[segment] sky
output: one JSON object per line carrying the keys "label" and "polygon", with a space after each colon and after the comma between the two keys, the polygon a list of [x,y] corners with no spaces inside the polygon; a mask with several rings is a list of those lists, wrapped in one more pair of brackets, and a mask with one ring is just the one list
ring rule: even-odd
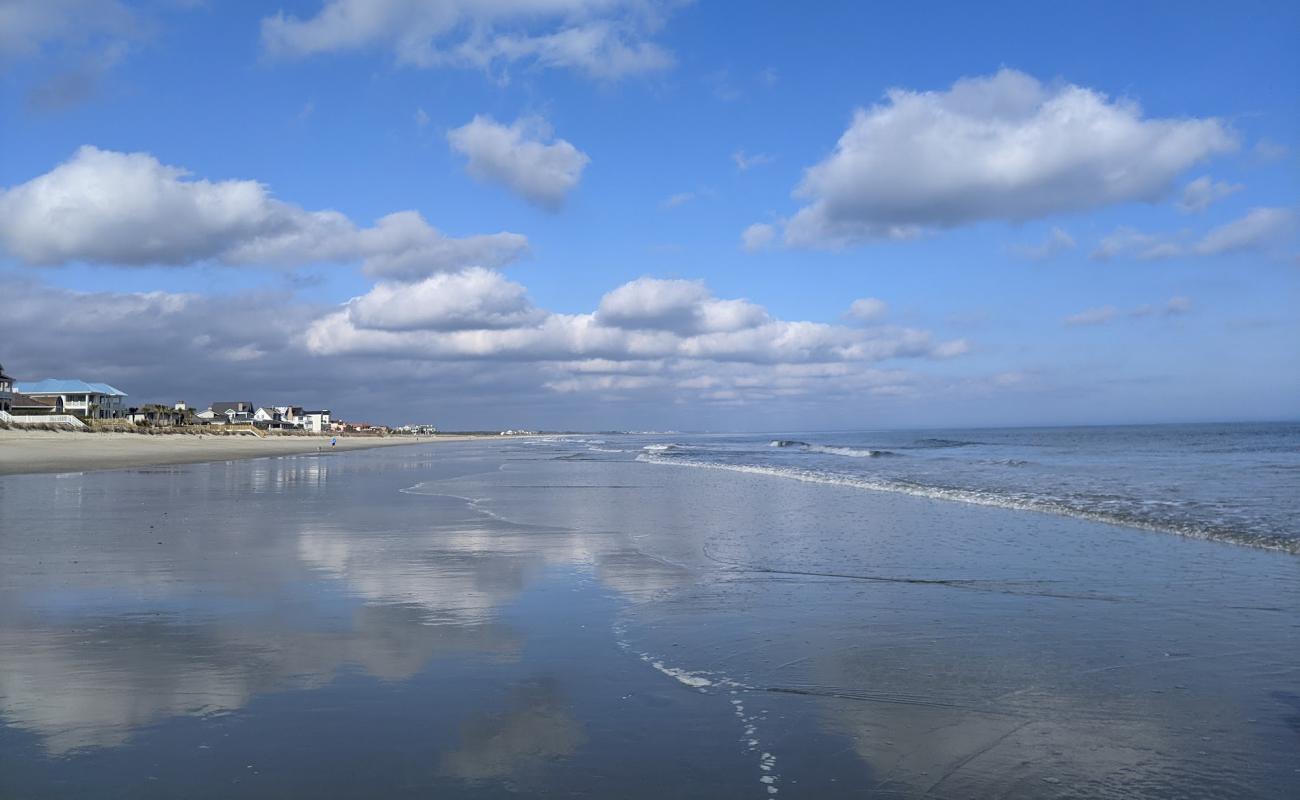
{"label": "sky", "polygon": [[1293,3],[736,3],[645,0],[311,0],[219,3],[194,0],[0,0],[0,364],[20,381],[56,377],[108,382],[129,393],[129,403],[237,401],[327,407],[342,419],[460,429],[796,430],[1297,419],[1300,410],[1300,6]]}

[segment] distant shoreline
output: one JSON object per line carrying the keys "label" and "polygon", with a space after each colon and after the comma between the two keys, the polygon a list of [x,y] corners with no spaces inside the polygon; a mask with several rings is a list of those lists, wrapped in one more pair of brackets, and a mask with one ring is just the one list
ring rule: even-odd
{"label": "distant shoreline", "polygon": [[[142,435],[135,433],[102,432],[89,435],[70,432],[11,430],[0,430],[0,475],[58,473],[207,462],[331,451],[337,451],[479,439],[499,439],[494,435],[356,436],[305,435],[256,437],[227,435]],[[332,438],[337,438],[337,445],[329,444]]]}

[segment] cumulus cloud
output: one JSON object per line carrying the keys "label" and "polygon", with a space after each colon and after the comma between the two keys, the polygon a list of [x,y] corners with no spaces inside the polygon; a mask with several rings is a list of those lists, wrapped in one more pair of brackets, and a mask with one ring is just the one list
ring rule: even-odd
{"label": "cumulus cloud", "polygon": [[600,80],[616,80],[632,75],[666,69],[674,64],[671,54],[650,39],[663,24],[669,4],[648,0],[551,0],[542,4],[528,0],[502,0],[490,3],[462,0],[422,3],[405,0],[327,0],[317,15],[304,19],[282,13],[262,19],[262,44],[267,53],[280,57],[304,57],[318,54],[383,47],[391,49],[399,64],[428,68],[448,66],[490,69],[522,62],[546,68],[570,69]]}
{"label": "cumulus cloud", "polygon": [[1060,227],[1053,227],[1044,241],[1034,245],[1019,245],[1012,248],[1013,252],[1025,258],[1036,261],[1043,261],[1075,248],[1076,243],[1073,237]]}
{"label": "cumulus cloud", "polygon": [[541,118],[523,118],[508,126],[500,124],[488,117],[476,116],[471,122],[448,133],[448,140],[453,150],[467,157],[466,171],[476,179],[503,185],[533,204],[550,211],[558,210],[568,193],[576,187],[590,158],[563,138],[547,143],[552,137],[551,127]]}
{"label": "cumulus cloud", "polygon": [[435,275],[413,284],[379,283],[370,292],[347,303],[349,319],[359,327],[382,330],[443,330],[512,328],[541,322],[545,315],[531,304],[522,285],[509,281],[496,272],[476,267],[457,273]]}
{"label": "cumulus cloud", "polygon": [[868,297],[854,300],[849,309],[847,316],[860,322],[867,323],[874,323],[879,321],[887,315],[888,305],[880,299]]}
{"label": "cumulus cloud", "polygon": [[1221,181],[1215,182],[1208,176],[1202,176],[1187,184],[1184,188],[1182,196],[1178,203],[1178,208],[1185,213],[1202,213],[1212,204],[1244,188],[1242,184],[1231,184]]}
{"label": "cumulus cloud", "polygon": [[786,223],[785,242],[791,246],[835,248],[874,240],[912,238],[928,230],[949,228],[986,220],[1022,221],[1131,201],[1155,202],[1168,194],[1179,176],[1197,162],[1237,147],[1236,136],[1218,118],[1146,119],[1137,103],[1112,99],[1093,89],[1068,84],[1045,85],[1025,73],[1005,69],[992,76],[961,79],[946,91],[889,90],[883,103],[857,111],[829,157],[808,169],[794,194],[808,203]]}
{"label": "cumulus cloud", "polygon": [[775,226],[765,223],[756,223],[747,227],[741,234],[742,247],[749,252],[756,252],[770,247],[776,238],[777,232]]}
{"label": "cumulus cloud", "polygon": [[699,282],[642,279],[609,292],[592,313],[557,313],[536,307],[521,286],[489,271],[472,269],[406,285],[381,280],[368,292],[342,305],[324,306],[299,300],[287,291],[263,291],[207,296],[169,292],[79,292],[42,285],[21,274],[7,276],[0,338],[6,345],[5,371],[24,379],[71,375],[121,385],[135,403],[182,399],[204,402],[238,396],[261,402],[322,404],[344,416],[396,422],[430,419],[465,426],[524,425],[548,427],[697,424],[718,408],[749,404],[764,415],[782,409],[793,418],[827,403],[914,395],[929,379],[905,366],[958,356],[970,349],[964,340],[945,341],[924,330],[880,324],[865,327],[783,319],[744,299],[717,297]]}
{"label": "cumulus cloud", "polygon": [[[477,276],[476,288],[501,295],[494,302],[480,296],[475,302],[489,312],[476,321],[461,315],[451,324],[442,324],[443,315],[433,314],[428,322],[418,323],[419,311],[381,314],[378,326],[356,310],[370,304],[381,311],[393,298],[383,286],[314,322],[302,338],[308,350],[319,355],[385,355],[412,359],[559,362],[595,360],[610,362],[668,361],[676,366],[711,362],[764,364],[871,363],[894,358],[949,358],[966,352],[965,341],[939,342],[927,331],[896,327],[864,328],[775,319],[762,307],[742,299],[716,299],[702,282],[641,277],[606,294],[593,314],[539,313],[519,297],[516,285]],[[518,315],[513,327],[500,326],[503,308],[507,316]]]}
{"label": "cumulus cloud", "polygon": [[362,261],[368,274],[413,280],[432,273],[475,265],[498,267],[521,256],[529,246],[524,236],[506,232],[463,239],[447,238],[412,210],[388,215],[371,228],[360,228],[337,210],[310,211],[274,198],[263,184],[249,180],[210,181],[192,178],[184,169],[163,164],[148,153],[122,153],[83,146],[67,161],[39,177],[0,192],[0,247],[27,264],[45,266],[84,262],[124,266],[181,265],[210,261],[233,265],[295,266],[312,263]]}
{"label": "cumulus cloud", "polygon": [[1187,232],[1175,234],[1157,234],[1141,232],[1131,228],[1121,228],[1102,238],[1091,255],[1092,259],[1103,260],[1120,257],[1130,257],[1142,260],[1156,260],[1179,257],[1206,257],[1267,250],[1283,242],[1295,231],[1297,214],[1290,208],[1255,208],[1242,217],[1211,229],[1197,239]]}
{"label": "cumulus cloud", "polygon": [[1122,318],[1165,317],[1181,315],[1189,312],[1193,306],[1190,298],[1183,296],[1174,296],[1164,303],[1159,305],[1144,304],[1126,312],[1113,305],[1107,305],[1088,309],[1066,317],[1064,323],[1068,326],[1091,326],[1107,324]]}
{"label": "cumulus cloud", "polygon": [[701,333],[736,331],[755,327],[770,320],[764,308],[743,300],[720,300],[713,298],[702,281],[668,280],[643,277],[622,286],[604,295],[596,313],[596,320],[603,325],[634,330],[664,330],[686,335]]}

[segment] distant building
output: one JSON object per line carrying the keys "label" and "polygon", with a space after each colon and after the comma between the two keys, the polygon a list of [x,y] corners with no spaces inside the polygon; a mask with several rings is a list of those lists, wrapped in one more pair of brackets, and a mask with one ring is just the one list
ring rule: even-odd
{"label": "distant building", "polygon": [[199,419],[203,419],[212,424],[221,424],[252,423],[256,409],[251,402],[236,401],[230,402],[213,402],[208,409],[196,415]]}
{"label": "distant building", "polygon": [[14,390],[37,400],[50,401],[54,404],[54,410],[50,413],[75,415],[86,418],[101,419],[121,418],[126,412],[123,401],[127,394],[105,383],[91,383],[74,379],[47,379],[38,382],[15,384]]}
{"label": "distant building", "polygon": [[0,412],[10,413],[13,396],[13,378],[4,373],[3,365],[0,365]]}
{"label": "distant building", "polygon": [[305,411],[303,415],[305,428],[316,433],[323,433],[329,430],[331,426],[330,411],[326,409],[313,411]]}
{"label": "distant building", "polygon": [[178,408],[161,404],[148,404],[142,407],[130,409],[127,419],[138,425],[156,427],[169,427],[187,425],[193,423],[193,413],[187,408]]}
{"label": "distant building", "polygon": [[47,415],[56,413],[55,401],[51,400],[34,398],[19,392],[14,392],[11,399],[9,413],[20,416],[27,415]]}
{"label": "distant building", "polygon": [[303,407],[295,406],[278,406],[273,409],[279,413],[282,422],[295,427],[304,427],[304,411]]}

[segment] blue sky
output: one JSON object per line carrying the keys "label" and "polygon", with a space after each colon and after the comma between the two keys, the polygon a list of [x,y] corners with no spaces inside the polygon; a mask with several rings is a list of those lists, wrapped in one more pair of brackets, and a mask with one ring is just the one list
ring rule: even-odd
{"label": "blue sky", "polygon": [[773,429],[1294,418],[1300,409],[1300,245],[1297,241],[1300,13],[1292,4],[998,4],[816,4],[555,0],[485,4],[331,0],[277,4],[0,0],[0,277],[11,313],[0,325],[0,362],[21,379],[74,377],[120,384],[135,401],[232,399],[329,406],[344,417],[462,427]]}

